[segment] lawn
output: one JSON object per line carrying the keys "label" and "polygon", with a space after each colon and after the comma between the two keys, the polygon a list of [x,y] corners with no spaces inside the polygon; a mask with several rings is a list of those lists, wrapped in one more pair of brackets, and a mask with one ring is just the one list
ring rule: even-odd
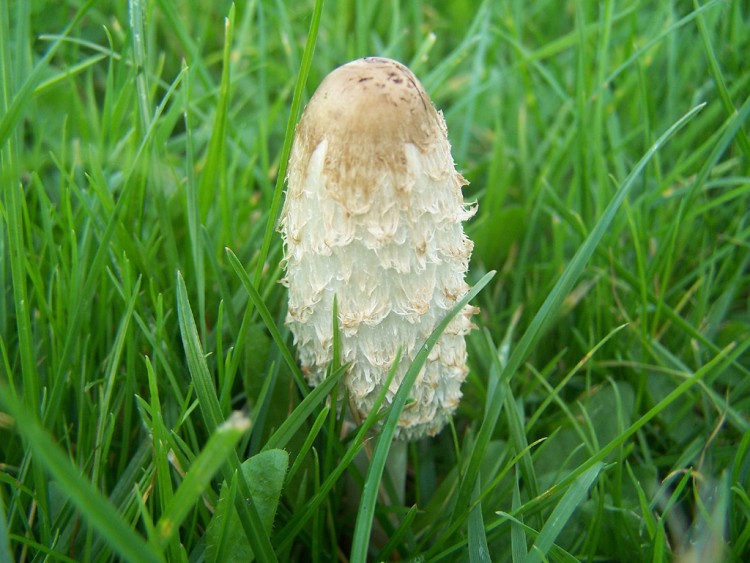
{"label": "lawn", "polygon": [[[750,275],[750,6],[741,0],[419,1],[288,1],[66,0],[0,1],[0,561],[459,561],[744,561],[750,559]],[[328,379],[313,390],[306,385],[285,320],[288,294],[281,282],[283,249],[277,226],[294,126],[322,77],[343,63],[369,54],[394,58],[411,67],[445,117],[457,169],[470,181],[463,194],[479,211],[464,227],[475,244],[468,279],[477,328],[467,337],[469,370],[459,408],[442,434],[407,444],[401,463],[393,462],[392,426],[409,394],[354,426],[340,398],[346,366],[332,365]],[[393,492],[405,477],[405,498]]]}

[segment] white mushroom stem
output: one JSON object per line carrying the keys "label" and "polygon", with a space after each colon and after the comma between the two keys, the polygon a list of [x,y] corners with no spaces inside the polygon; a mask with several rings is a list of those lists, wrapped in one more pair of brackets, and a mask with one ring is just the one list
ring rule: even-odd
{"label": "white mushroom stem", "polygon": [[[294,336],[302,368],[311,385],[320,383],[332,358],[333,300],[337,296],[342,362],[351,365],[344,381],[355,408],[363,418],[368,415],[399,350],[403,350],[401,362],[385,399],[390,404],[407,369],[422,344],[455,303],[469,290],[464,278],[473,244],[464,234],[462,223],[474,214],[475,208],[464,204],[461,188],[467,181],[455,170],[444,120],[413,73],[395,60],[367,57],[337,68],[324,79],[309,103],[296,130],[288,176],[288,188],[280,222],[284,248],[285,283],[290,291],[287,323]],[[440,432],[458,405],[467,371],[465,336],[473,327],[470,318],[478,309],[468,305],[449,325],[431,353],[412,390],[413,402],[403,410],[395,438],[414,439]]]}

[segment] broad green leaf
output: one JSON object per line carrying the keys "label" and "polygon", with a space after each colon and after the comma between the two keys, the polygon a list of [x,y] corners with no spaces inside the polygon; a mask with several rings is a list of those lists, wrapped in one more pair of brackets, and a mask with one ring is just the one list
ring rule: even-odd
{"label": "broad green leaf", "polygon": [[[233,479],[232,484],[223,483],[219,501],[206,533],[206,560],[210,562],[216,561],[225,562],[245,562],[254,560],[254,554],[248,540],[242,532],[242,528],[235,508],[236,484]],[[264,451],[246,460],[241,466],[243,474],[250,488],[261,522],[266,533],[270,534],[278,504],[288,465],[289,457],[286,451],[278,449]]]}

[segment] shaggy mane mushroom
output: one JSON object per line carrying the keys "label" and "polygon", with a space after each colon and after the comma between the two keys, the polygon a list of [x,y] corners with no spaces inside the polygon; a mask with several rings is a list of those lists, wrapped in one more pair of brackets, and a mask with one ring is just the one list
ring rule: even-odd
{"label": "shaggy mane mushroom", "polygon": [[[402,359],[385,401],[390,402],[420,346],[450,309],[468,290],[465,277],[473,244],[464,233],[462,223],[476,212],[464,203],[461,188],[468,182],[455,170],[444,120],[415,76],[406,66],[386,58],[363,58],[337,68],[325,78],[306,107],[295,134],[288,175],[288,187],[280,221],[284,250],[285,283],[289,291],[287,324],[292,331],[303,370],[311,385],[320,383],[332,358],[333,326],[333,300],[337,296],[342,362],[351,364],[344,381],[353,404],[361,416],[368,415],[401,347]],[[472,328],[471,317],[478,309],[468,305],[451,322],[430,355],[411,392],[414,401],[403,410],[395,438],[414,439],[439,433],[460,401],[460,387],[467,374],[465,336]]]}

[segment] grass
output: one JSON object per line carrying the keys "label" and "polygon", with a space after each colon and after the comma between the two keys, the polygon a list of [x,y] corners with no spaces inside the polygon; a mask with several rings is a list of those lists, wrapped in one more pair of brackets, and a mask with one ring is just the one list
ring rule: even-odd
{"label": "grass", "polygon": [[[0,561],[398,560],[451,561],[741,561],[750,558],[750,156],[749,10],[741,0],[662,2],[615,0],[568,2],[274,2],[78,1],[0,2],[0,279]],[[376,415],[348,431],[334,405],[343,368],[333,364],[326,384],[308,390],[283,323],[286,297],[280,278],[281,244],[275,228],[294,123],[322,76],[339,64],[370,53],[398,58],[414,70],[445,115],[458,167],[471,182],[465,197],[479,202],[479,215],[466,226],[475,243],[470,278],[481,313],[469,341],[470,372],[454,423],[436,438],[408,444],[405,504],[384,503],[378,490],[388,487],[389,422],[380,439],[370,434]],[[372,457],[369,472],[353,462],[363,452]],[[405,387],[387,421],[408,399]]]}

